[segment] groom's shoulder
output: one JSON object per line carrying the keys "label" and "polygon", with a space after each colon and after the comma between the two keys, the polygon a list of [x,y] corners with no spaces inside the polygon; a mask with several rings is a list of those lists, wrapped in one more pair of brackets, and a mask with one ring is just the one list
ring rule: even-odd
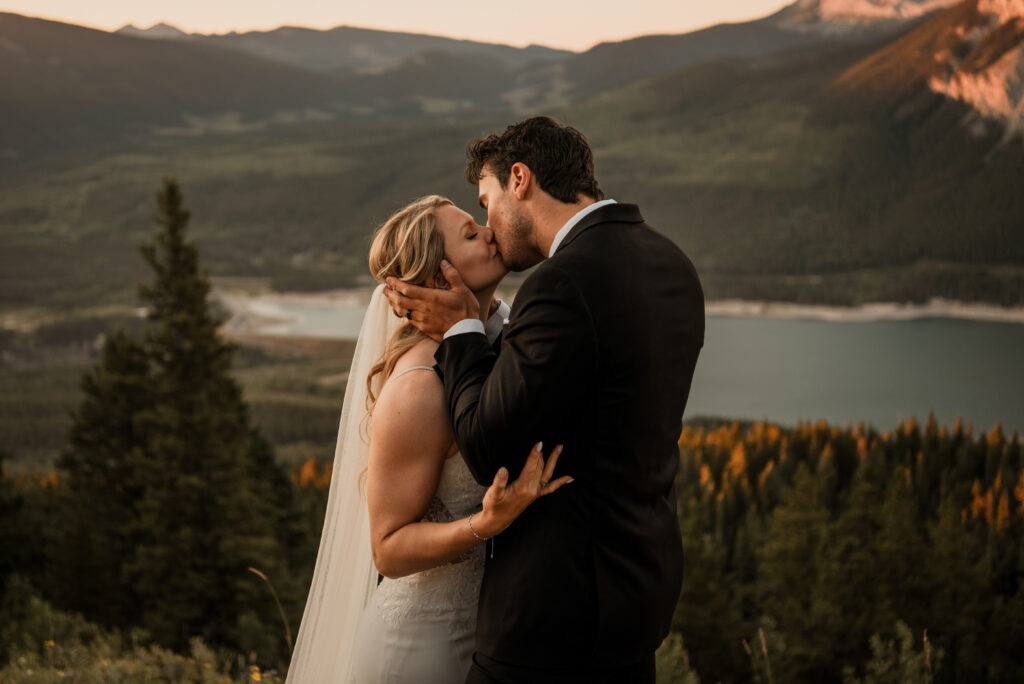
{"label": "groom's shoulder", "polygon": [[538,293],[561,289],[570,284],[573,280],[572,268],[574,260],[559,259],[557,254],[552,257],[545,259],[536,266],[519,287],[519,293]]}

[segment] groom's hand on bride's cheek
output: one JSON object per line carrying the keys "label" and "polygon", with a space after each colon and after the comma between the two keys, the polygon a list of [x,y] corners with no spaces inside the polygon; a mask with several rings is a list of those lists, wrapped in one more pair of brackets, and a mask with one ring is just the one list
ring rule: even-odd
{"label": "groom's hand on bride's cheek", "polygon": [[449,285],[449,289],[419,287],[391,277],[387,278],[385,293],[395,314],[409,319],[415,326],[431,338],[440,341],[447,330],[461,320],[480,317],[480,307],[477,298],[464,283],[458,271],[446,261],[442,261],[442,273]]}

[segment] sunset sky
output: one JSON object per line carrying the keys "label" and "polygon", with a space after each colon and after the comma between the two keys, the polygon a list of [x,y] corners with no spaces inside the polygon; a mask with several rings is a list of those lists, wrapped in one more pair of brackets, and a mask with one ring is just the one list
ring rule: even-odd
{"label": "sunset sky", "polygon": [[726,2],[682,0],[523,0],[513,3],[460,0],[388,0],[376,2],[343,0],[251,0],[247,2],[221,3],[204,0],[102,0],[93,4],[79,0],[0,0],[1,10],[112,30],[129,23],[145,28],[162,20],[189,32],[216,33],[274,28],[284,24],[320,28],[342,25],[426,33],[517,45],[536,43],[580,51],[604,40],[619,40],[643,34],[683,32],[721,22],[746,20],[766,15],[789,3],[785,0],[730,0]]}

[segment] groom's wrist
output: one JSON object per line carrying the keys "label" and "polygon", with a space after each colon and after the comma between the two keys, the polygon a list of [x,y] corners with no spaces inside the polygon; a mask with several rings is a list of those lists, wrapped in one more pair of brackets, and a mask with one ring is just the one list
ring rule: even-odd
{"label": "groom's wrist", "polygon": [[478,318],[467,318],[457,322],[444,333],[443,338],[446,339],[454,335],[469,333],[474,333],[485,334],[484,323]]}

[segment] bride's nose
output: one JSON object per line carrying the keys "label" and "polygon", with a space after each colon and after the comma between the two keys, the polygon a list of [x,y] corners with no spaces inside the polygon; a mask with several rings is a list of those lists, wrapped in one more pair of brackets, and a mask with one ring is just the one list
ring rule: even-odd
{"label": "bride's nose", "polygon": [[480,227],[480,232],[486,242],[490,243],[494,242],[494,234],[493,229],[485,225]]}

